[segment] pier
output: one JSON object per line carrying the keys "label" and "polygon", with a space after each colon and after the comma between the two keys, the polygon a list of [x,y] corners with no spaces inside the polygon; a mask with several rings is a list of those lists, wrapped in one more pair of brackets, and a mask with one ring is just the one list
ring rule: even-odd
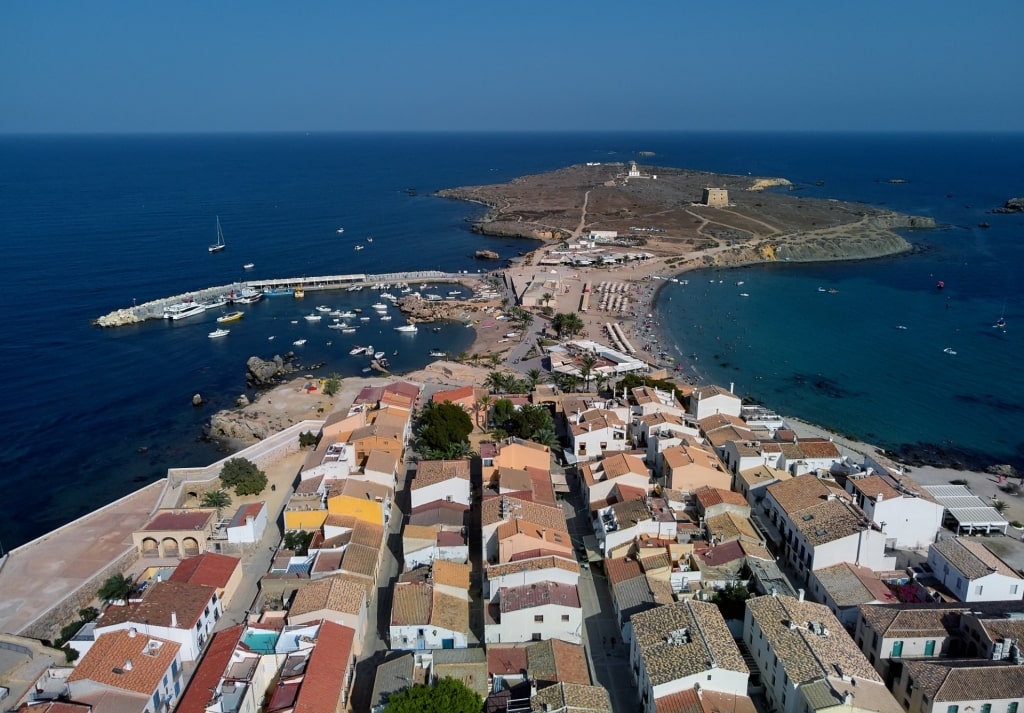
{"label": "pier", "polygon": [[112,327],[138,323],[152,319],[163,319],[165,308],[190,300],[201,302],[234,292],[239,293],[245,289],[262,291],[300,287],[307,292],[347,289],[353,285],[369,286],[400,282],[430,281],[436,283],[464,282],[481,279],[486,273],[449,273],[438,271],[414,271],[382,274],[353,274],[241,281],[221,286],[209,287],[116,310],[98,318],[94,322],[97,326]]}

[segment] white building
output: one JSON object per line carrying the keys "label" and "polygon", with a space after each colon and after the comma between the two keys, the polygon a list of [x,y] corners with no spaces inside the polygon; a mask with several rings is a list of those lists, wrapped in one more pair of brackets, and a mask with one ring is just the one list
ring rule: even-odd
{"label": "white building", "polygon": [[571,452],[577,461],[585,461],[597,459],[610,452],[632,450],[632,444],[626,437],[627,431],[626,424],[614,412],[601,409],[595,409],[573,416],[566,416],[573,419],[569,427],[570,432]]}
{"label": "white building", "polygon": [[548,581],[569,586],[577,586],[580,574],[580,567],[576,561],[567,557],[556,555],[543,555],[538,557],[525,558],[506,563],[486,566],[484,573],[484,597],[491,603],[497,603],[500,590],[506,588],[520,587],[538,585]]}
{"label": "white building", "polygon": [[411,508],[415,508],[439,500],[461,504],[468,507],[470,503],[470,465],[468,460],[421,461],[418,465],[415,478],[410,483]]}
{"label": "white building", "polygon": [[395,650],[465,649],[468,645],[469,623],[469,601],[439,591],[431,583],[405,582],[395,585],[392,600],[392,611],[389,633],[390,649]]}
{"label": "white building", "polygon": [[114,631],[123,630],[144,632],[150,636],[176,643],[180,646],[179,657],[184,661],[194,661],[199,658],[212,629],[223,613],[222,603],[214,587],[170,581],[156,583],[148,589],[142,602],[131,602],[126,606],[109,606],[96,622],[94,633],[97,640]]}
{"label": "white building", "polygon": [[856,503],[872,521],[878,523],[886,535],[891,547],[903,549],[924,549],[934,542],[936,533],[941,529],[945,510],[927,491],[920,489],[907,477],[897,482],[875,474],[866,474],[862,476],[848,476],[845,489],[853,496]]}
{"label": "white building", "polygon": [[689,396],[688,410],[698,421],[710,416],[717,414],[739,417],[741,413],[742,400],[732,392],[732,384],[728,390],[716,385],[705,385],[693,389]]}
{"label": "white building", "polygon": [[258,502],[239,507],[226,528],[228,542],[232,544],[252,544],[260,541],[267,526],[267,510],[264,502]]}
{"label": "white building", "polygon": [[582,610],[576,586],[554,582],[545,582],[540,584],[501,588],[498,595],[498,603],[486,605],[489,613],[485,617],[485,643],[505,643],[559,639],[576,645],[582,642]]}
{"label": "white building", "polygon": [[957,538],[949,538],[929,546],[927,562],[936,578],[961,601],[968,602],[1001,601],[1021,601],[1024,596],[1024,580],[1017,572],[980,542]]}
{"label": "white building", "polygon": [[882,680],[829,609],[823,605],[783,595],[768,595],[748,599],[742,638],[755,661],[770,709],[779,713],[804,713],[808,710],[821,710],[841,705],[844,697],[829,706],[807,705],[810,697],[804,689],[824,682],[832,689],[849,687],[850,679],[855,679],[855,696],[846,703],[855,703],[856,710],[868,710],[889,713],[898,713],[902,710],[886,689]]}
{"label": "white building", "polygon": [[654,713],[659,699],[697,687],[703,690],[717,691],[738,696],[746,696],[749,671],[737,646],[718,608],[712,604],[691,599],[647,610],[633,615],[629,620],[630,662],[633,678],[638,690],[641,708],[646,713]]}
{"label": "white building", "polygon": [[950,661],[944,662],[906,661],[892,690],[907,702],[906,709],[909,713],[1004,713],[1013,713],[1024,708],[1024,668],[1020,665],[984,665],[989,662]]}
{"label": "white building", "polygon": [[645,536],[675,540],[677,527],[675,514],[662,498],[651,498],[647,500],[638,499],[621,502],[602,508],[595,513],[594,522],[595,535],[605,556],[617,556],[615,551],[620,548],[627,547],[638,537]]}
{"label": "white building", "polygon": [[591,509],[606,506],[609,494],[617,484],[624,484],[638,489],[646,494],[650,484],[650,475],[646,466],[640,458],[622,453],[607,456],[598,462],[584,463],[580,469],[581,482],[584,499],[590,503]]}

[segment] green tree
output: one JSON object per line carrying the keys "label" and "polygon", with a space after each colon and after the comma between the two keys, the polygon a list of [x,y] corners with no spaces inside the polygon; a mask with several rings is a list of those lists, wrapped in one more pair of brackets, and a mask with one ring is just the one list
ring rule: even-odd
{"label": "green tree", "polygon": [[530,369],[526,375],[526,382],[528,386],[528,390],[531,392],[535,390],[542,379],[542,374],[540,370],[536,369]]}
{"label": "green tree", "polygon": [[488,374],[483,383],[483,386],[489,389],[493,392],[504,393],[507,380],[504,375],[497,371],[493,371]]}
{"label": "green tree", "polygon": [[512,402],[507,399],[499,399],[494,402],[492,413],[492,421],[497,427],[507,431],[505,424],[509,422],[515,413],[515,408]]}
{"label": "green tree", "polygon": [[488,355],[487,359],[489,364],[492,368],[497,367],[501,362],[501,356],[495,353],[493,353]]}
{"label": "green tree", "polygon": [[127,601],[128,597],[134,586],[134,581],[130,578],[121,573],[113,575],[104,581],[97,593],[97,597],[102,601],[106,603],[120,600]]}
{"label": "green tree", "polygon": [[230,506],[232,500],[230,494],[226,491],[222,489],[208,491],[203,495],[201,503],[203,507],[216,508],[218,517],[219,519],[223,510]]}
{"label": "green tree", "polygon": [[711,601],[719,608],[724,618],[742,620],[745,614],[746,601],[750,596],[750,592],[743,584],[736,582],[728,584],[723,590],[716,592]]}
{"label": "green tree", "polygon": [[98,618],[100,612],[97,608],[90,606],[91,607],[86,607],[79,610],[79,616],[81,620],[86,623],[93,621]]}
{"label": "green tree", "polygon": [[305,556],[308,552],[309,546],[314,536],[313,532],[301,530],[286,533],[282,543],[284,548],[295,551],[297,556]]}
{"label": "green tree", "polygon": [[477,411],[477,425],[480,426],[480,415],[483,414],[483,427],[485,427],[489,422],[490,409],[492,405],[493,401],[492,397],[488,394],[484,394],[476,401]]}
{"label": "green tree", "polygon": [[384,708],[384,713],[481,713],[484,704],[480,696],[460,681],[446,677],[440,679],[432,686],[418,685],[390,695]]}
{"label": "green tree", "polygon": [[582,357],[580,371],[581,375],[585,381],[585,389],[589,392],[589,385],[591,377],[593,373],[593,369],[598,360],[593,354],[586,354]]}
{"label": "green tree", "polygon": [[236,495],[240,496],[260,494],[266,487],[268,483],[267,475],[253,463],[245,458],[234,458],[227,460],[221,470],[220,479],[224,486],[228,488],[233,488]]}
{"label": "green tree", "polygon": [[299,443],[300,447],[315,447],[319,441],[319,436],[311,431],[307,431],[299,434]]}
{"label": "green tree", "polygon": [[418,429],[418,436],[423,450],[445,451],[454,443],[468,443],[468,435],[473,431],[473,423],[468,413],[459,405],[446,402],[441,404],[431,404],[423,410],[419,420]]}
{"label": "green tree", "polygon": [[342,381],[340,375],[336,373],[332,373],[325,382],[323,388],[323,393],[328,396],[334,396],[340,389]]}

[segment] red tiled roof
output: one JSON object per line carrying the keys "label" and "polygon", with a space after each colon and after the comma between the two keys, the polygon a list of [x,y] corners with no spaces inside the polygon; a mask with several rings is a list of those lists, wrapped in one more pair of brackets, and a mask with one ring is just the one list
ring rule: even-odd
{"label": "red tiled roof", "polygon": [[502,587],[499,595],[501,612],[506,613],[551,604],[574,608],[580,608],[580,603],[577,586],[553,582],[545,582],[533,585],[525,585],[517,587]]}
{"label": "red tiled roof", "polygon": [[730,504],[742,506],[749,506],[746,500],[741,494],[732,491],[708,486],[704,486],[694,491],[693,495],[703,509],[720,504]]}
{"label": "red tiled roof", "polygon": [[228,582],[240,564],[240,559],[217,553],[205,553],[200,555],[181,560],[170,577],[168,581],[204,585],[222,589],[227,586]]}
{"label": "red tiled roof", "polygon": [[[115,689],[150,695],[159,688],[162,677],[167,673],[180,649],[178,643],[123,630],[118,630],[98,637],[91,648],[69,675],[69,682],[89,680]],[[130,659],[132,663],[130,668],[125,665]]]}
{"label": "red tiled roof", "polygon": [[212,697],[211,690],[216,688],[230,661],[234,651],[245,629],[243,625],[236,625],[215,634],[176,709],[177,713],[204,713]]}
{"label": "red tiled roof", "polygon": [[172,617],[177,619],[177,628],[186,630],[195,626],[215,594],[215,589],[209,586],[173,581],[157,582],[149,588],[142,602],[125,606],[108,606],[96,623],[99,628],[128,622],[139,623],[145,622],[152,626],[171,627]]}
{"label": "red tiled roof", "polygon": [[162,512],[158,514],[145,525],[143,530],[150,531],[172,531],[199,530],[204,528],[210,520],[216,516],[216,510],[183,510],[185,511]]}
{"label": "red tiled roof", "polygon": [[353,629],[325,620],[321,625],[316,643],[310,655],[302,684],[295,702],[294,713],[322,713],[327,710],[333,710],[337,707],[347,678],[346,674],[352,660],[352,651],[355,633]]}
{"label": "red tiled roof", "polygon": [[512,646],[499,648],[488,646],[486,653],[487,654],[488,672],[493,675],[515,675],[527,670],[527,646]]}

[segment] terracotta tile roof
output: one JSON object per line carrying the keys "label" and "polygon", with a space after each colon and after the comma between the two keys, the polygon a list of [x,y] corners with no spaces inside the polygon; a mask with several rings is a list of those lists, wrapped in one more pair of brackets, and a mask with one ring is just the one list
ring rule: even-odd
{"label": "terracotta tile roof", "polygon": [[365,603],[367,595],[366,587],[352,578],[342,574],[312,582],[298,589],[288,613],[290,618],[323,610],[327,610],[356,615]]}
{"label": "terracotta tile roof", "polygon": [[539,686],[560,682],[590,685],[591,681],[585,653],[583,647],[556,639],[532,643],[526,649],[529,675],[537,681]]}
{"label": "terracotta tile roof", "polygon": [[265,502],[256,502],[242,505],[237,509],[227,527],[236,527],[245,525],[248,517],[257,518],[261,511],[265,509]]}
{"label": "terracotta tile roof", "polygon": [[530,475],[531,485],[531,490],[533,494],[533,501],[538,503],[551,505],[554,506],[556,502],[555,494],[550,472],[528,466],[525,471]]}
{"label": "terracotta tile roof", "polygon": [[111,606],[104,610],[102,618],[97,621],[98,628],[129,622],[139,623],[144,622],[154,626],[171,627],[172,614],[178,619],[176,628],[188,630],[196,625],[215,593],[215,587],[182,582],[166,581],[157,583],[148,589],[142,602],[125,606]]}
{"label": "terracotta tile roof", "polygon": [[325,550],[321,550],[316,556],[311,572],[317,574],[338,572],[341,568],[341,564],[344,553],[343,551],[333,550],[329,551]]}
{"label": "terracotta tile roof", "polygon": [[180,701],[175,709],[176,713],[205,713],[212,697],[211,690],[215,690],[232,659],[233,654],[245,630],[244,626],[236,625],[214,634],[201,662],[196,669]]}
{"label": "terracotta tile roof", "polygon": [[442,649],[433,651],[433,674],[439,678],[450,678],[460,681],[471,690],[479,694],[481,698],[486,697],[489,691],[486,654],[482,648],[466,648],[462,649]]}
{"label": "terracotta tile roof", "polygon": [[768,491],[783,510],[791,516],[807,508],[817,505],[826,500],[828,495],[834,491],[813,474],[806,474],[786,481],[772,484],[767,487]]}
{"label": "terracotta tile roof", "polygon": [[646,478],[649,476],[647,467],[641,458],[631,455],[620,453],[616,453],[605,457],[601,462],[605,478],[617,478],[630,473],[638,474]]}
{"label": "terracotta tile roof", "polygon": [[466,546],[468,543],[467,537],[460,533],[446,530],[443,530],[437,533],[436,541],[436,545],[441,548]]}
{"label": "terracotta tile roof", "polygon": [[468,592],[470,584],[470,577],[471,569],[470,565],[443,560],[434,560],[432,570],[433,581],[437,584],[446,585],[460,588]]}
{"label": "terracotta tile roof", "polygon": [[350,497],[362,500],[383,501],[387,499],[393,499],[393,492],[391,488],[372,481],[350,478],[345,480],[343,485],[338,495]]}
{"label": "terracotta tile roof", "polygon": [[609,582],[613,585],[641,576],[643,572],[639,562],[633,558],[617,557],[619,558],[608,558],[604,560],[605,569]]}
{"label": "terracotta tile roof", "polygon": [[892,606],[873,605],[860,607],[860,616],[867,625],[881,636],[887,638],[902,639],[934,637],[939,638],[956,636],[959,634],[962,614],[970,611],[970,606],[957,603],[955,606],[937,606],[930,603],[924,604],[904,604]]}
{"label": "terracotta tile roof", "polygon": [[753,702],[749,697],[723,693],[706,689],[688,689],[655,699],[655,713],[757,713]]}
{"label": "terracotta tile roof", "polygon": [[717,607],[713,604],[691,600],[658,607],[631,616],[637,645],[651,681],[655,686],[708,670],[711,666],[709,652],[717,667],[741,673],[749,673],[742,656]]}
{"label": "terracotta tile roof", "polygon": [[475,395],[475,387],[467,385],[446,391],[439,391],[433,394],[430,400],[434,403],[441,403],[450,402],[455,403],[462,400],[473,399]]}
{"label": "terracotta tile roof", "polygon": [[805,458],[824,459],[829,458],[837,460],[841,460],[842,457],[837,447],[831,440],[823,438],[802,438],[797,442]]}
{"label": "terracotta tile roof", "polygon": [[361,520],[356,520],[352,528],[352,534],[351,543],[357,545],[361,545],[378,549],[382,546],[385,536],[385,528],[381,525]]}
{"label": "terracotta tile roof", "polygon": [[341,570],[375,579],[379,562],[380,552],[379,548],[350,543],[345,549],[341,562]]}
{"label": "terracotta tile roof", "polygon": [[[508,495],[491,498],[483,499],[481,520],[484,527],[498,523],[504,520],[519,517],[547,528],[564,531],[567,529],[564,511],[560,507],[550,506],[532,502],[523,498]],[[505,500],[507,517],[501,517],[502,504]]]}
{"label": "terracotta tile roof", "polygon": [[[820,677],[838,675],[837,666],[841,668],[843,675],[881,682],[880,678],[828,607],[823,605],[783,595],[775,596],[769,595],[747,599],[747,607],[754,621],[759,625],[770,648],[782,663],[783,668],[793,684],[799,686]],[[815,633],[810,627],[819,624],[824,627],[825,634]]]}
{"label": "terracotta tile roof", "polygon": [[454,632],[469,633],[469,601],[440,592],[436,588],[432,588],[432,604],[428,624],[443,628]]}
{"label": "terracotta tile roof", "polygon": [[620,502],[642,499],[648,495],[647,489],[632,486],[622,483],[616,483],[609,492],[603,503],[599,501],[591,504],[591,509],[599,509],[602,507],[613,505]]}
{"label": "terracotta tile roof", "polygon": [[913,681],[935,704],[1006,699],[1019,699],[1024,691],[1024,667],[1017,665],[983,665],[976,661],[940,663],[928,663],[920,661],[905,660],[904,664]]}
{"label": "terracotta tile roof", "polygon": [[468,482],[470,478],[470,463],[468,459],[459,460],[420,461],[417,468],[415,477],[411,482],[410,489],[416,490],[443,482],[452,479],[460,479]]}
{"label": "terracotta tile roof", "polygon": [[301,686],[295,701],[294,713],[322,713],[336,708],[344,692],[344,687],[348,679],[347,674],[353,658],[352,652],[355,633],[353,629],[325,620],[320,627],[316,642],[310,654]]}
{"label": "terracotta tile roof", "polygon": [[747,501],[740,493],[708,486],[704,486],[693,491],[693,496],[696,500],[700,508],[704,510],[715,505],[726,504],[749,508]]}
{"label": "terracotta tile roof", "polygon": [[931,545],[934,549],[955,567],[969,580],[975,580],[993,573],[999,573],[1006,576],[1020,579],[1021,575],[993,553],[983,543],[954,537],[946,539]]}
{"label": "terracotta tile roof", "polygon": [[353,530],[357,522],[359,522],[358,518],[352,515],[348,515],[332,513],[327,515],[325,522],[325,526],[329,525],[330,526]]}
{"label": "terracotta tile roof", "polygon": [[148,522],[142,529],[146,531],[177,531],[200,530],[206,528],[210,521],[217,517],[216,510],[200,509],[188,510],[161,511]]}
{"label": "terracotta tile roof", "polygon": [[[736,429],[749,432],[746,426],[746,422],[738,417],[720,413],[717,413],[701,419],[697,422],[701,431],[708,433],[721,428],[735,427]],[[734,439],[741,441],[751,441],[756,440],[751,432],[749,438],[740,438]]]}
{"label": "terracotta tile roof", "polygon": [[415,399],[420,394],[420,387],[412,383],[401,381],[403,382],[395,382],[386,386],[384,389],[384,393],[400,394],[408,398]]}
{"label": "terracotta tile roof", "polygon": [[655,598],[655,594],[646,576],[642,575],[618,583],[612,586],[612,595],[620,613],[623,623],[633,615],[659,606]]}
{"label": "terracotta tile roof", "polygon": [[464,504],[437,500],[413,508],[408,519],[409,525],[425,525],[429,526],[438,525],[457,527],[463,527],[469,509]]}
{"label": "terracotta tile roof", "polygon": [[753,432],[745,428],[735,426],[719,427],[711,431],[705,431],[705,438],[713,447],[721,447],[726,443],[732,441],[741,441],[756,438]]}
{"label": "terracotta tile roof", "polygon": [[580,608],[580,601],[576,586],[552,582],[546,582],[538,584],[526,585],[516,587],[501,587],[499,594],[501,613],[520,611],[526,609],[551,604],[555,604],[571,608]]}
{"label": "terracotta tile roof", "polygon": [[565,713],[613,713],[609,694],[603,687],[570,683],[558,683],[542,690],[531,697],[531,711],[561,711]]}
{"label": "terracotta tile roof", "polygon": [[565,552],[559,550],[544,548],[536,548],[538,549],[525,550],[511,555],[507,562],[497,566],[502,566],[523,561],[534,560],[546,557],[564,558],[567,556]]}
{"label": "terracotta tile roof", "polygon": [[[180,649],[180,644],[137,633],[133,636],[129,631],[118,630],[98,637],[92,647],[76,666],[68,678],[69,682],[92,681],[109,687],[151,696],[159,687],[163,676],[168,672]],[[131,668],[125,667],[130,659]]]}
{"label": "terracotta tile roof", "polygon": [[844,562],[812,572],[838,607],[850,607],[873,602],[894,603],[898,601],[897,597],[871,569]]}
{"label": "terracotta tile roof", "polygon": [[488,672],[493,675],[515,675],[528,670],[528,647],[521,645],[502,646],[498,645],[488,645],[486,650],[488,666]]}
{"label": "terracotta tile roof", "polygon": [[746,483],[748,487],[757,487],[765,483],[770,483],[776,480],[780,481],[791,479],[791,474],[787,471],[772,468],[763,464],[758,466],[746,469],[739,472],[737,477],[741,480]]}
{"label": "terracotta tile roof", "polygon": [[440,525],[416,525],[410,524],[405,526],[402,531],[403,542],[420,541],[434,543],[436,540],[437,533],[440,529]]}
{"label": "terracotta tile roof", "polygon": [[181,560],[169,579],[169,581],[204,585],[222,589],[227,585],[231,577],[240,565],[240,559],[217,553],[205,553],[200,555]]}
{"label": "terracotta tile roof", "polygon": [[427,584],[399,582],[395,585],[392,598],[391,626],[405,625],[424,625],[428,623],[431,613],[433,588]]}
{"label": "terracotta tile roof", "polygon": [[729,512],[710,517],[704,522],[709,534],[715,536],[715,541],[720,543],[738,539],[742,537],[756,541],[760,539],[749,518]]}
{"label": "terracotta tile roof", "polygon": [[364,472],[368,472],[372,471],[390,474],[396,473],[398,466],[397,458],[393,454],[379,450],[371,450],[364,468]]}
{"label": "terracotta tile roof", "polygon": [[293,495],[312,495],[318,493],[321,485],[325,478],[324,474],[313,477],[302,479],[295,488]]}
{"label": "terracotta tile roof", "polygon": [[839,499],[825,501],[800,511],[791,519],[795,528],[800,532],[810,545],[815,546],[845,538],[868,528],[868,520],[861,510],[855,506]]}
{"label": "terracotta tile roof", "polygon": [[639,499],[613,504],[610,508],[620,528],[624,529],[632,526],[637,523],[652,520],[652,514],[643,500]]}
{"label": "terracotta tile roof", "polygon": [[507,538],[520,534],[545,542],[566,547],[571,546],[571,538],[566,530],[550,529],[523,519],[513,519],[499,525],[496,534],[499,542]]}

